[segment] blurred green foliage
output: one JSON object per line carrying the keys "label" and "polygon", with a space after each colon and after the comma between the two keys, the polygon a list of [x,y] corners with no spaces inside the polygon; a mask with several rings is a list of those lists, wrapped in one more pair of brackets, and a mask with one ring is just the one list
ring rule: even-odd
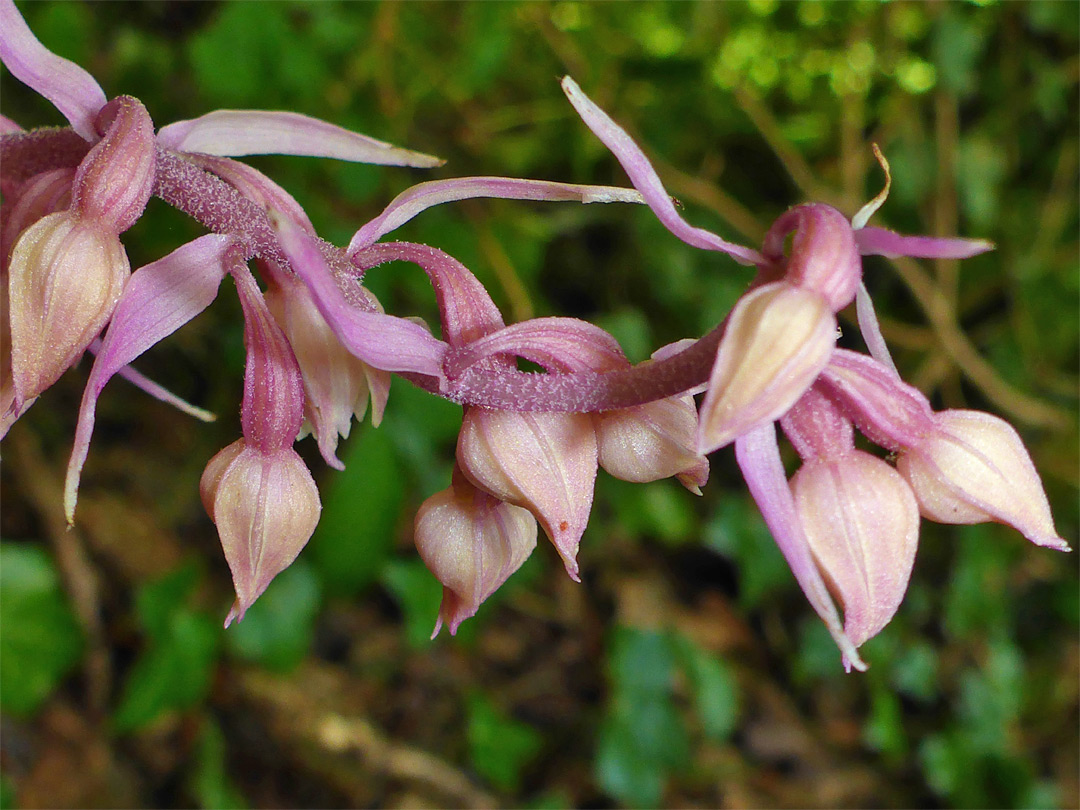
{"label": "blurred green foliage", "polygon": [[[235,438],[243,353],[237,308],[228,284],[212,310],[136,364],[151,376],[222,416],[213,426],[194,425],[112,382],[102,399],[77,522],[105,584],[98,599],[116,683],[107,691],[105,748],[140,772],[135,802],[216,807],[266,804],[392,804],[399,799],[330,747],[305,760],[300,723],[276,725],[274,712],[238,697],[249,669],[303,682],[331,667],[354,698],[333,711],[368,711],[395,737],[438,754],[510,805],[1076,806],[1079,598],[1075,561],[1030,546],[1002,526],[924,527],[912,587],[895,621],[865,647],[869,673],[843,676],[835,647],[805,602],[724,451],[700,500],[670,482],[642,488],[601,476],[582,552],[584,587],[568,597],[560,565],[545,547],[453,638],[430,644],[440,590],[411,549],[411,518],[422,499],[448,485],[460,408],[395,381],[383,426],[359,425],[340,449],[346,472],[324,470],[309,442],[298,444],[319,479],[325,511],[312,543],[235,628],[219,629],[231,599],[227,571],[197,496],[198,475],[209,456]],[[884,260],[867,260],[865,274],[902,372],[942,406],[990,409],[1017,423],[1042,473],[1062,536],[1079,536],[1077,408],[1080,304],[1077,186],[1080,4],[1062,3],[751,2],[719,3],[26,3],[19,6],[44,44],[93,71],[108,93],[142,97],[158,125],[224,107],[296,110],[449,159],[433,173],[274,156],[250,159],[304,204],[321,235],[340,244],[406,186],[430,177],[493,173],[624,185],[623,172],[564,103],[556,78],[569,72],[645,146],[689,221],[750,244],[786,206],[815,197],[852,213],[882,185],[867,146],[877,141],[892,162],[893,194],[874,222],[911,233],[956,233],[993,239],[999,250],[964,263],[922,263],[940,303],[929,302]],[[610,330],[636,361],[667,342],[705,332],[726,314],[751,277],[731,261],[680,244],[645,209],[478,201],[428,211],[394,236],[441,246],[483,280],[509,320],[552,314],[590,318]],[[69,605],[71,566],[58,572],[44,545],[51,524],[5,459],[3,534],[27,540],[0,546],[0,706],[45,751],[56,712],[78,705],[95,669]],[[71,373],[22,419],[55,469],[64,466],[82,379]],[[134,267],[156,258],[199,233],[187,219],[155,203],[125,239]],[[390,312],[436,318],[430,285],[415,267],[391,263],[367,279]],[[625,583],[647,576],[666,583],[651,630],[622,619]],[[58,113],[2,73],[4,113],[27,126],[62,123]],[[943,346],[930,309],[943,306],[988,365],[961,367]],[[5,807],[33,794],[37,769],[6,755],[0,797]],[[167,762],[115,747],[113,732],[147,750],[181,752]],[[301,774],[287,785],[274,776],[282,769]],[[861,348],[848,320],[843,343]]]}

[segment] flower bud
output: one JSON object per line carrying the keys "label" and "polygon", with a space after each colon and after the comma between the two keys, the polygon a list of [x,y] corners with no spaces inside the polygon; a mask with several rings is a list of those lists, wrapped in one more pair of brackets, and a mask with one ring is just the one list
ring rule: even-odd
{"label": "flower bud", "polygon": [[913,489],[923,515],[929,519],[944,523],[965,524],[993,521],[1013,526],[1035,544],[1068,551],[1068,546],[1055,530],[1049,504],[1036,469],[1018,434],[1007,422],[989,414],[964,410],[948,410],[934,415],[935,428],[919,441],[901,452],[897,461],[897,468]]}
{"label": "flower bud", "polygon": [[224,624],[242,619],[246,611],[265,590],[274,577],[291,564],[313,534],[321,509],[320,498],[312,476],[297,453],[290,446],[265,454],[242,438],[220,451],[208,464],[200,481],[200,495],[208,513],[216,525],[238,597]]}
{"label": "flower bud", "polygon": [[415,544],[422,559],[443,586],[443,598],[437,623],[432,638],[436,636],[445,621],[453,636],[462,621],[476,614],[480,605],[520,567],[536,547],[537,523],[528,510],[501,501],[476,488],[455,470],[453,485],[427,499],[418,510],[415,522]]}
{"label": "flower bud", "polygon": [[814,458],[803,465],[791,481],[798,516],[814,559],[831,591],[844,607],[844,631],[856,648],[878,633],[891,619],[903,599],[913,566],[918,539],[919,513],[914,494],[901,476],[887,463],[862,451],[852,450],[839,456]]}
{"label": "flower bud", "polygon": [[23,232],[12,252],[9,270],[9,315],[11,327],[11,362],[16,401],[21,402],[34,398],[53,383],[82,353],[107,322],[117,304],[130,271],[127,256],[117,236],[101,226],[64,211],[45,216]]}
{"label": "flower bud", "polygon": [[[288,339],[300,368],[306,395],[304,413],[326,462],[338,469],[345,467],[336,456],[338,437],[348,438],[353,417],[363,419],[370,398],[372,402],[372,423],[377,426],[381,420],[389,392],[390,376],[388,372],[374,369],[349,352],[341,343],[320,313],[308,289],[298,278],[279,272],[264,275],[270,282],[265,296],[268,307]],[[360,290],[382,311],[373,295],[357,285]]]}
{"label": "flower bud", "polygon": [[781,416],[799,399],[826,365],[836,342],[836,319],[824,298],[811,291],[782,282],[774,282],[755,289],[741,299],[731,313],[711,374],[706,395],[701,407],[698,446],[700,452],[707,453],[724,446],[743,433]]}
{"label": "flower bud", "polygon": [[592,422],[586,414],[524,413],[468,408],[464,415],[457,448],[457,461],[465,475],[477,486],[500,500],[528,509],[538,519],[563,559],[568,575],[578,581],[577,549],[589,516],[597,467],[597,445]]}
{"label": "flower bud", "polygon": [[709,470],[708,461],[695,450],[697,415],[693,397],[686,396],[666,398],[631,408],[601,413],[594,416],[600,466],[617,478],[638,483],[650,482],[673,476],[695,494],[700,494],[700,487],[707,483]]}

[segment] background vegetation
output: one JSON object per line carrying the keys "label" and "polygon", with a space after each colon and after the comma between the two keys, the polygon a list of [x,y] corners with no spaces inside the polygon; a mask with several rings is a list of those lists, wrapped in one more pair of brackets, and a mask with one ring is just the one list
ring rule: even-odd
{"label": "background vegetation", "polygon": [[[243,359],[239,310],[228,286],[209,312],[136,365],[220,418],[204,426],[114,381],[103,396],[74,531],[64,530],[60,489],[86,366],[73,370],[38,402],[5,442],[0,559],[0,700],[3,710],[0,795],[4,806],[530,806],[822,806],[1077,807],[1078,799],[1078,599],[1076,558],[1037,549],[1001,526],[925,526],[910,592],[894,623],[865,647],[869,673],[848,676],[750,503],[728,450],[713,455],[712,480],[699,500],[669,481],[642,488],[601,476],[575,586],[546,546],[456,636],[429,640],[440,592],[411,547],[412,514],[424,497],[447,485],[460,410],[396,380],[383,427],[358,426],[344,449],[345,473],[325,469],[309,440],[299,445],[320,483],[325,509],[315,539],[235,629],[220,629],[231,598],[227,568],[196,491],[203,464],[237,435]],[[878,142],[893,164],[893,194],[876,222],[906,231],[993,238],[998,251],[963,263],[866,261],[866,275],[903,373],[942,406],[990,409],[1017,424],[1041,469],[1063,537],[1078,540],[1078,3],[678,3],[323,4],[26,3],[19,6],[45,44],[92,70],[108,93],[140,96],[159,125],[221,107],[294,109],[449,159],[432,173],[293,158],[252,159],[300,200],[323,235],[340,244],[408,184],[433,177],[489,173],[625,185],[620,168],[570,111],[556,80],[567,72],[641,140],[691,221],[752,244],[788,205],[815,198],[852,213],[882,186],[868,144]],[[644,210],[480,201],[428,211],[400,236],[441,246],[478,273],[511,321],[542,313],[586,317],[613,331],[634,360],[676,338],[701,334],[723,316],[750,279],[745,268],[677,242]],[[198,234],[193,224],[156,201],[125,240],[136,267]],[[374,272],[372,284],[390,312],[433,315],[433,296],[417,269],[395,264]],[[27,127],[61,122],[57,113],[3,73],[3,111]]]}

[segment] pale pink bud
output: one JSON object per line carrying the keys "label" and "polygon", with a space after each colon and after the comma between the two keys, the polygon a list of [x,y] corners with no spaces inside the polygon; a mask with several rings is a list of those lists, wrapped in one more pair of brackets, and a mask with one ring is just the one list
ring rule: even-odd
{"label": "pale pink bud", "polygon": [[[389,392],[390,373],[372,368],[348,351],[341,343],[320,313],[307,287],[297,277],[278,272],[266,274],[269,284],[265,297],[269,308],[288,339],[300,368],[305,394],[305,415],[318,443],[323,458],[332,466],[342,470],[343,465],[336,456],[338,437],[348,438],[353,417],[361,421],[371,398],[372,404],[372,423],[377,426],[381,420]],[[357,289],[367,296],[379,312],[383,311],[373,296],[357,284]]]}
{"label": "pale pink bud", "polygon": [[422,559],[443,586],[443,598],[437,623],[432,636],[436,636],[445,621],[453,636],[462,621],[476,614],[480,605],[522,565],[536,546],[537,532],[536,520],[528,510],[500,501],[474,486],[455,470],[453,485],[427,499],[418,510],[415,522],[415,544]]}
{"label": "pale pink bud", "polygon": [[636,407],[595,414],[594,419],[597,436],[599,464],[610,474],[621,479],[638,483],[650,482],[673,476],[696,495],[708,479],[709,468],[707,459],[696,452],[697,414],[693,398],[685,396],[667,398]]}
{"label": "pale pink bud", "polygon": [[911,484],[924,517],[943,523],[966,524],[993,521],[1013,526],[1035,544],[1068,551],[1068,545],[1055,531],[1048,501],[1033,463],[1018,434],[1008,423],[990,414],[964,410],[948,410],[934,415],[935,427],[917,443],[904,449],[898,457],[897,468]]}
{"label": "pale pink bud", "polygon": [[577,550],[590,513],[597,466],[597,448],[595,434],[590,418],[584,414],[524,413],[466,408],[457,447],[457,460],[462,470],[474,484],[499,499],[527,509],[538,519],[563,559],[568,574],[578,581]]}
{"label": "pale pink bud", "polygon": [[836,320],[827,302],[819,294],[782,282],[773,282],[751,291],[741,299],[731,313],[711,374],[706,395],[701,408],[697,448],[704,454],[729,444],[737,437],[782,415],[801,397],[828,362],[836,342]]}
{"label": "pale pink bud", "polygon": [[215,524],[231,571],[237,598],[226,620],[226,626],[239,619],[263,592],[275,576],[291,564],[310,538],[318,521],[321,505],[318,491],[310,473],[297,453],[289,446],[265,454],[242,438],[220,451],[208,464],[200,483],[200,495],[209,515]]}
{"label": "pale pink bud", "polygon": [[862,451],[852,450],[839,456],[814,458],[804,464],[791,481],[798,516],[814,559],[831,591],[843,605],[845,633],[856,648],[878,633],[891,619],[903,599],[913,564],[918,541],[919,513],[914,494],[901,476],[887,463]]}
{"label": "pale pink bud", "polygon": [[11,362],[16,401],[29,401],[47,388],[78,358],[104,326],[114,310],[130,272],[127,256],[116,234],[90,221],[81,220],[68,210],[45,216],[23,232],[12,252],[9,270],[9,314],[11,329]]}

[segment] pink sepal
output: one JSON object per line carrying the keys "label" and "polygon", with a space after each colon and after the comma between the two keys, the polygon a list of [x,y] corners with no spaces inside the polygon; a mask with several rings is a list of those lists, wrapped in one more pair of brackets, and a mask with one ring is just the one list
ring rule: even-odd
{"label": "pink sepal", "polygon": [[14,134],[24,131],[22,127],[14,121],[6,116],[0,114],[0,135]]}
{"label": "pink sepal", "polygon": [[162,128],[158,134],[158,141],[164,147],[172,150],[230,157],[265,154],[279,154],[333,158],[355,162],[428,168],[441,165],[445,162],[436,157],[404,149],[303,114],[284,111],[236,110],[217,110],[197,118],[174,122]]}
{"label": "pink sepal", "polygon": [[96,358],[83,394],[73,447],[67,470],[64,492],[64,510],[69,524],[73,521],[80,475],[87,456],[95,419],[96,404],[102,390],[110,378],[151,347],[201,313],[215,298],[226,269],[226,256],[234,241],[232,237],[210,234],[199,238],[179,248],[161,259],[136,270],[128,281]]}
{"label": "pink sepal", "polygon": [[315,234],[315,230],[306,213],[296,200],[284,189],[261,172],[246,164],[224,157],[202,154],[186,154],[185,160],[221,178],[265,210],[275,210],[287,216],[310,233]]}
{"label": "pink sepal", "polygon": [[451,377],[459,375],[468,368],[494,356],[505,355],[523,358],[542,366],[552,372],[608,371],[628,368],[630,365],[616,340],[604,330],[582,320],[560,317],[532,319],[506,327],[453,351],[447,358],[446,365],[447,372]]}
{"label": "pink sepal", "polygon": [[536,180],[496,177],[470,177],[424,182],[412,187],[395,197],[381,214],[361,227],[352,238],[347,253],[352,254],[372,244],[428,208],[445,203],[476,198],[493,198],[547,201],[578,201],[585,204],[618,202],[641,203],[645,201],[637,190],[612,187],[570,184]]}
{"label": "pink sepal", "polygon": [[12,0],[0,0],[0,60],[16,78],[52,102],[82,138],[93,143],[98,138],[95,122],[97,114],[106,103],[105,94],[92,76],[76,64],[53,53],[43,46],[26,24]]}
{"label": "pink sepal", "polygon": [[[827,301],[834,312],[838,312],[851,302],[861,280],[862,268],[851,225],[839,211],[827,205],[814,203],[799,205],[789,210],[774,222],[764,240],[763,252],[767,258],[784,267],[786,281],[817,293]],[[789,255],[784,255],[785,236],[794,231]]]}
{"label": "pink sepal", "polygon": [[855,231],[855,240],[862,255],[879,255],[889,258],[907,257],[937,259],[963,259],[972,257],[995,249],[994,243],[987,240],[943,237],[913,236],[904,236],[883,228],[868,226]]}
{"label": "pink sepal", "polygon": [[614,155],[623,167],[635,188],[641,192],[646,203],[669,231],[688,244],[698,248],[726,253],[742,264],[749,265],[762,264],[766,261],[758,251],[728,242],[705,230],[690,225],[680,216],[647,157],[626,132],[586,96],[574,80],[567,76],[562,79],[562,87],[570,102],[586,124]]}
{"label": "pink sepal", "polygon": [[347,300],[313,238],[289,219],[272,212],[271,216],[282,248],[296,273],[307,285],[322,315],[346,348],[366,363],[385,371],[415,372],[442,378],[442,361],[447,347],[445,343],[433,337],[427,329],[406,319],[360,309]]}
{"label": "pink sepal", "polygon": [[765,521],[800,586],[814,609],[822,619],[841,652],[845,669],[866,670],[866,665],[859,656],[855,646],[842,627],[839,615],[813,557],[794,502],[781,459],[773,423],[768,423],[743,434],[735,442],[736,458],[749,489],[760,510]]}
{"label": "pink sepal", "polygon": [[460,347],[502,328],[504,323],[501,314],[484,287],[468,269],[458,261],[440,250],[421,244],[402,242],[372,244],[352,254],[351,262],[363,272],[388,261],[407,261],[418,265],[428,276],[436,295],[443,336],[450,347]]}

